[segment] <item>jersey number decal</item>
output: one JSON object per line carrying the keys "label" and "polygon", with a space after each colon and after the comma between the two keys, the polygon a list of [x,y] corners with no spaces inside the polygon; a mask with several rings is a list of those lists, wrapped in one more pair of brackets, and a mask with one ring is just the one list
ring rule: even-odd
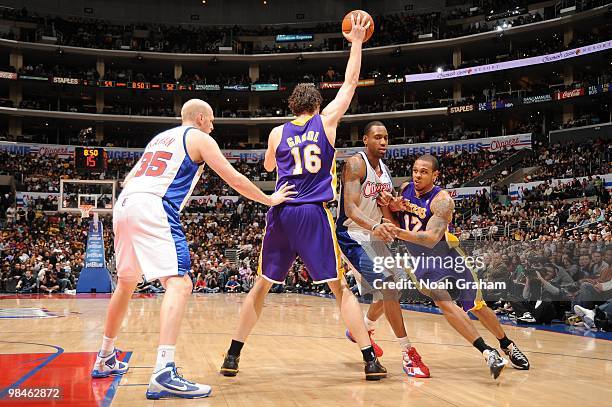
{"label": "jersey number decal", "polygon": [[291,153],[294,157],[295,165],[293,172],[293,175],[301,175],[303,172],[303,166],[308,172],[313,174],[318,172],[321,168],[321,160],[319,156],[321,152],[320,148],[315,144],[308,144],[303,150],[304,162],[304,166],[302,165],[302,160],[300,151],[300,147],[296,146],[291,149]]}
{"label": "jersey number decal", "polygon": [[418,217],[413,215],[406,214],[404,218],[405,223],[410,231],[416,232],[420,231],[422,227],[422,223]]}
{"label": "jersey number decal", "polygon": [[138,170],[134,175],[135,177],[139,177],[143,175],[154,177],[162,176],[167,167],[167,161],[171,159],[173,154],[169,152],[163,151],[154,152],[148,152],[143,155],[141,159],[141,164]]}

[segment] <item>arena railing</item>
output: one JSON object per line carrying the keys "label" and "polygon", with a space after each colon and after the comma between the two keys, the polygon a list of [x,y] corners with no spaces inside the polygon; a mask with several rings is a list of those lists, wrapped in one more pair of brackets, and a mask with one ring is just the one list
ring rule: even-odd
{"label": "arena railing", "polygon": [[[132,59],[140,57],[152,60],[165,60],[173,62],[201,62],[207,58],[222,61],[268,62],[282,60],[294,60],[299,56],[305,60],[341,58],[346,58],[349,51],[325,51],[267,54],[242,55],[238,54],[185,54],[156,52],[84,48],[51,44],[33,43],[4,39],[0,39],[0,46],[13,49],[54,52],[61,50],[66,53],[78,55],[90,55],[98,57],[115,57]],[[397,50],[408,52],[446,48],[452,49],[462,45],[468,45],[480,41],[492,40],[498,37],[499,33],[495,31],[489,31],[455,38],[368,48],[363,49],[364,56],[389,55],[390,52]],[[608,13],[608,4],[576,14],[509,28],[505,29],[505,34],[516,34],[561,26],[570,22],[579,21]]]}

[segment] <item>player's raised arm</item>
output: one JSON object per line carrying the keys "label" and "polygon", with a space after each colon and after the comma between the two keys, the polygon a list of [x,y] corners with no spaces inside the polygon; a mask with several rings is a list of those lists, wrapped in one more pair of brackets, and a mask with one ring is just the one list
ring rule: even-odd
{"label": "player's raised arm", "polygon": [[282,126],[278,126],[271,130],[268,140],[268,146],[265,154],[264,165],[264,169],[269,172],[273,171],[276,167],[276,162],[275,153],[281,138],[282,134]]}
{"label": "player's raised arm", "polygon": [[452,219],[454,208],[454,201],[446,191],[441,191],[433,200],[431,204],[431,208],[433,215],[428,223],[425,231],[419,231],[415,232],[401,229],[398,233],[398,238],[430,248],[433,248],[444,236]]}
{"label": "player's raised arm", "polygon": [[195,129],[189,131],[190,140],[189,144],[195,143],[200,157],[208,165],[230,186],[242,195],[249,199],[271,206],[277,205],[291,199],[296,192],[292,190],[295,186],[285,184],[277,191],[271,195],[266,194],[231,165],[222,153],[214,139],[209,135]]}
{"label": "player's raised arm", "polygon": [[374,236],[384,241],[389,242],[393,241],[397,228],[390,224],[386,223],[382,223],[378,220],[371,219],[365,215],[359,207],[360,196],[361,192],[361,181],[366,175],[366,165],[362,158],[358,156],[354,156],[348,159],[343,170],[343,192],[344,210],[347,216],[356,223],[363,228],[371,231]]}
{"label": "player's raised arm", "polygon": [[345,73],[344,81],[334,100],[327,105],[321,114],[325,119],[327,125],[334,128],[348,109],[355,92],[358,82],[360,73],[362,54],[362,46],[366,31],[370,27],[370,23],[367,18],[360,13],[351,14],[352,28],[351,32],[347,34],[342,32],[346,39],[351,42],[350,54]]}

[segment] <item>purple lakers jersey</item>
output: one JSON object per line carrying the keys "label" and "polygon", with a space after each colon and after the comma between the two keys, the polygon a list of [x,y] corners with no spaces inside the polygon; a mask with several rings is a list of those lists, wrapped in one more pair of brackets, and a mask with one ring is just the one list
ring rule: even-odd
{"label": "purple lakers jersey", "polygon": [[294,204],[327,202],[335,199],[337,182],[336,173],[335,148],[329,142],[325,133],[321,117],[317,113],[304,123],[294,121],[284,124],[282,131],[282,138],[276,150],[277,176],[276,188],[287,182],[292,185],[297,193],[289,203]]}
{"label": "purple lakers jersey", "polygon": [[[409,202],[407,211],[400,214],[400,225],[403,229],[415,232],[421,231],[425,231],[428,223],[433,214],[431,207],[431,203],[436,195],[443,189],[439,186],[435,186],[428,192],[418,197],[414,188],[414,183],[410,182],[404,189],[401,194],[403,199]],[[411,252],[430,252],[437,251],[438,246],[445,249],[449,248],[446,244],[442,245],[439,244],[431,250],[426,247],[408,242],[405,242]],[[442,238],[441,242],[446,240]]]}

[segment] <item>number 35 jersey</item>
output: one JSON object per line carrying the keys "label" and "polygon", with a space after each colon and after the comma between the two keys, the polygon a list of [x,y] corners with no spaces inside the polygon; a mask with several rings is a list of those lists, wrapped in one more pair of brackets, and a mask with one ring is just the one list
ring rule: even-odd
{"label": "number 35 jersey", "polygon": [[156,136],[148,143],[142,156],[132,170],[133,175],[124,186],[121,196],[125,197],[135,193],[149,193],[158,196],[169,203],[179,213],[185,205],[200,177],[204,167],[201,163],[194,162],[187,153],[185,138],[188,131],[195,127],[187,126],[180,126],[164,131]]}
{"label": "number 35 jersey", "polygon": [[313,116],[305,122],[294,121],[284,124],[282,131],[282,138],[276,150],[277,176],[276,189],[286,182],[294,186],[297,193],[290,203],[294,204],[327,202],[335,199],[337,183],[335,154],[336,150],[330,143],[325,133],[321,117],[319,114]]}

